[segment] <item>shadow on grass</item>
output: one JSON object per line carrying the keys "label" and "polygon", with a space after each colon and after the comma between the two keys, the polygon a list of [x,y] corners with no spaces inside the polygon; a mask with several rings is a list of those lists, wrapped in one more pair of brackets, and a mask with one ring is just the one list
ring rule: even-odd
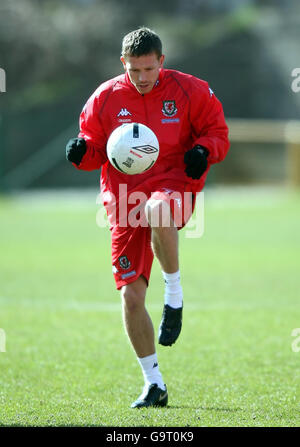
{"label": "shadow on grass", "polygon": [[[167,405],[167,407],[159,407],[145,408],[136,410],[137,414],[151,411],[152,410],[173,410],[182,409],[195,410],[210,411],[225,412],[232,413],[237,412],[243,410],[240,408],[216,407],[212,406],[199,406],[195,407],[188,405]],[[80,428],[90,427],[106,428],[112,428],[111,425],[92,424],[82,425],[75,424],[71,424],[41,425],[19,424],[15,423],[11,424],[5,424],[0,421],[0,427],[7,427],[31,428],[35,429],[42,428],[40,429],[47,428],[53,429],[58,428],[65,428],[69,427]],[[123,426],[119,426],[125,428],[128,426]],[[139,425],[140,427],[144,427],[144,425]],[[149,427],[146,424],[145,427]],[[134,413],[131,408],[132,413]]]}
{"label": "shadow on grass", "polygon": [[168,404],[167,409],[187,409],[194,410],[213,411],[230,412],[234,412],[241,411],[241,408],[237,408],[219,407],[210,407],[200,406],[194,407],[187,405],[177,405],[179,406],[173,405],[169,405]]}

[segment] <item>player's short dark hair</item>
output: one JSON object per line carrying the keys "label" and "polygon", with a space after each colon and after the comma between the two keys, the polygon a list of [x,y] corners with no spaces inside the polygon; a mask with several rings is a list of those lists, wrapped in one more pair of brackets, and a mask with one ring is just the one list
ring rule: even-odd
{"label": "player's short dark hair", "polygon": [[124,36],[122,43],[122,55],[124,58],[127,56],[139,57],[143,55],[147,55],[152,53],[156,53],[157,57],[160,58],[162,54],[162,43],[158,35],[153,31],[146,27],[142,27],[138,29],[131,32]]}

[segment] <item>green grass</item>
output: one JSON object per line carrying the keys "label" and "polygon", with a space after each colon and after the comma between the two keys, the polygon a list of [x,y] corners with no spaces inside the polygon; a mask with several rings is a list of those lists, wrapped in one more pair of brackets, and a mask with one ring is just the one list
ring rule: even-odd
{"label": "green grass", "polygon": [[[186,239],[182,230],[180,242],[181,269],[185,300],[183,331],[177,343],[170,348],[158,346],[160,368],[169,390],[169,406],[163,409],[133,410],[128,407],[141,391],[143,382],[140,369],[123,329],[119,294],[115,289],[111,271],[109,230],[97,228],[95,221],[97,209],[92,197],[73,199],[56,196],[39,200],[33,197],[0,199],[0,229],[1,247],[0,270],[0,327],[6,332],[6,352],[0,352],[0,425],[47,426],[300,426],[299,377],[300,354],[292,351],[292,329],[300,327],[299,287],[300,217],[300,196],[296,193],[254,189],[242,192],[231,190],[216,192],[207,191],[205,197],[205,233],[201,239]],[[148,307],[157,333],[162,309],[163,285],[159,268],[155,261],[147,299]]]}

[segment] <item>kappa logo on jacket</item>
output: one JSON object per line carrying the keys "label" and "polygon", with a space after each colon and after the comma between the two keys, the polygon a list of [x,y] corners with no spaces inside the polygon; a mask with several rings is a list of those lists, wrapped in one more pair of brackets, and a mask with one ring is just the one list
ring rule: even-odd
{"label": "kappa logo on jacket", "polygon": [[121,108],[120,112],[118,113],[117,117],[125,117],[129,115],[131,116],[131,113],[125,108]]}

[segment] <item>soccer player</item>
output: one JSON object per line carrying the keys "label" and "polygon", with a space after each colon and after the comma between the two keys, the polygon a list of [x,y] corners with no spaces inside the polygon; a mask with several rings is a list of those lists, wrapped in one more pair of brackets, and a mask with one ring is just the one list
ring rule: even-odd
{"label": "soccer player", "polygon": [[[228,133],[221,104],[207,83],[191,75],[177,71],[163,68],[165,57],[162,52],[162,44],[158,35],[150,29],[143,27],[129,33],[123,38],[121,60],[125,73],[101,84],[88,100],[80,116],[80,134],[67,143],[66,157],[77,169],[88,170],[101,169],[101,191],[110,224],[112,247],[112,267],[117,289],[121,291],[124,325],[141,367],[145,383],[143,392],[131,407],[167,406],[168,392],[160,371],[155,346],[153,325],[145,306],[145,299],[154,254],[160,263],[165,284],[164,305],[158,340],[161,345],[170,346],[176,341],[180,333],[182,324],[183,294],[180,279],[178,248],[178,230],[183,227],[191,215],[195,204],[196,194],[203,189],[208,171],[211,165],[223,160],[229,148]],[[129,176],[118,171],[109,163],[106,152],[106,143],[112,131],[121,124],[131,122],[144,124],[152,129],[158,138],[160,147],[159,158],[153,167],[145,173]],[[112,209],[117,206],[117,212],[124,198],[119,193],[120,184],[126,185],[128,197],[133,192],[141,191],[148,197],[139,210],[145,214],[147,225],[121,225],[120,219],[113,217]],[[185,209],[184,218],[175,221],[179,211]],[[177,194],[176,199],[170,200],[172,193]],[[128,205],[128,214],[133,206]]]}

